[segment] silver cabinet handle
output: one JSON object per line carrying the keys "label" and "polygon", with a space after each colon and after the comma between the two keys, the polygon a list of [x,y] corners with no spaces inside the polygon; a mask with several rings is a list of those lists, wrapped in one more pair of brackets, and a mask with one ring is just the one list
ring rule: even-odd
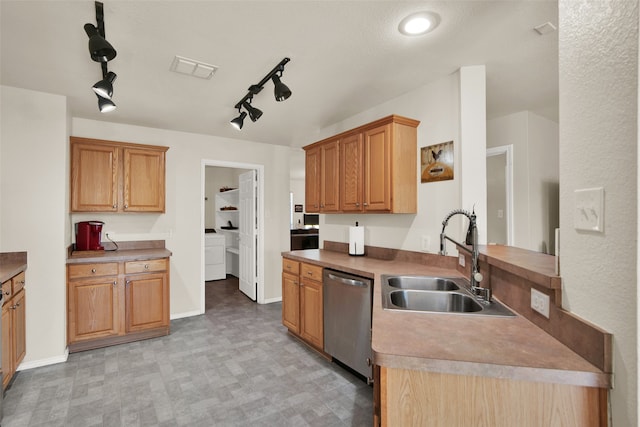
{"label": "silver cabinet handle", "polygon": [[113,209],[117,209],[117,204],[113,204],[112,207]]}
{"label": "silver cabinet handle", "polygon": [[94,268],[92,268],[91,273],[94,274],[96,273],[96,269]]}
{"label": "silver cabinet handle", "polygon": [[117,284],[117,281],[113,281],[112,284],[114,286],[118,285]]}
{"label": "silver cabinet handle", "polygon": [[145,264],[144,267],[144,269],[149,269],[149,265],[147,264]]}

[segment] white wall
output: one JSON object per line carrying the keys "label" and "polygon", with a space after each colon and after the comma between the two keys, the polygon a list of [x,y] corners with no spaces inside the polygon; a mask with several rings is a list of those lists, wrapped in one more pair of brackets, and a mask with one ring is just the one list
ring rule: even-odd
{"label": "white wall", "polygon": [[[471,210],[475,202],[480,225],[481,238],[486,238],[486,187],[484,171],[484,160],[480,166],[483,172],[480,179],[467,180],[470,187],[466,201],[462,201],[462,157],[465,153],[471,160],[479,149],[484,159],[485,146],[484,129],[484,77],[478,84],[478,74],[484,76],[484,67],[469,67],[466,79],[470,91],[465,98],[460,94],[461,80],[460,73],[455,73],[445,78],[365,111],[342,122],[323,129],[313,142],[392,114],[404,116],[421,121],[417,132],[418,148],[454,140],[454,180],[430,183],[418,183],[418,214],[321,215],[320,240],[348,242],[348,227],[357,221],[365,227],[365,245],[420,251],[422,247],[422,236],[426,236],[430,242],[427,252],[437,253],[439,249],[439,236],[445,216],[453,209],[462,208]],[[458,216],[452,218],[446,232],[457,240],[463,237],[468,221]],[[461,139],[461,102],[465,103],[470,114],[481,116],[481,120],[468,121],[466,129],[467,141]],[[451,243],[447,248],[450,254],[455,254],[455,249]],[[419,168],[420,155],[418,151],[418,162],[414,167]],[[481,188],[475,192],[470,188]],[[478,122],[482,129],[477,130]]]}
{"label": "white wall", "polygon": [[66,277],[65,272],[68,220],[68,199],[69,175],[66,167],[68,154],[68,136],[65,97],[5,86],[0,86],[1,165],[0,170],[0,190],[2,197],[0,208],[0,252],[28,251],[28,268],[26,272],[26,340],[27,351],[22,367],[43,363],[65,360],[66,336]]}
{"label": "white wall", "polygon": [[[560,249],[564,307],[613,334],[613,355],[615,387],[610,392],[613,427],[638,426],[638,296],[638,222],[638,21],[638,1],[614,2],[559,0],[560,178]],[[573,229],[574,190],[603,186],[605,193],[604,233],[579,232]]]}
{"label": "white wall", "polygon": [[[264,227],[265,247],[265,299],[279,298],[281,294],[281,252],[289,249],[289,211],[288,207],[289,169],[289,148],[285,147],[217,137],[74,118],[72,122],[72,135],[82,137],[168,146],[166,176],[166,214],[88,215],[106,222],[105,227],[114,230],[121,240],[145,238],[164,238],[167,246],[173,253],[171,260],[171,313],[173,317],[198,312],[200,305],[201,267],[200,262],[202,232],[200,219],[201,195],[201,163],[203,159],[265,165],[264,180],[265,223],[270,226]],[[80,219],[86,215],[74,215],[74,222]]]}
{"label": "white wall", "polygon": [[531,250],[547,252],[554,249],[555,242],[553,230],[558,227],[559,137],[558,124],[528,111],[527,110],[487,121],[487,147],[494,147],[513,144],[514,246]]}

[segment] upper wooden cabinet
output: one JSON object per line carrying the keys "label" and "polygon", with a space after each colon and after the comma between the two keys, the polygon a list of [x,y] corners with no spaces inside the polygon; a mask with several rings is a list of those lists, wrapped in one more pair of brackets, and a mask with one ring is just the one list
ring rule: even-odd
{"label": "upper wooden cabinet", "polygon": [[312,178],[305,181],[305,203],[307,212],[337,212],[339,209],[339,141],[337,140],[327,141],[306,153],[305,169]]}
{"label": "upper wooden cabinet", "polygon": [[71,212],[165,212],[165,158],[168,147],[142,145],[83,138],[71,137]]}
{"label": "upper wooden cabinet", "polygon": [[[419,121],[393,115],[304,147],[306,154],[306,212],[341,213],[353,212],[366,213],[417,213],[417,182],[418,178],[417,149],[417,128]],[[329,203],[331,195],[339,197],[337,207]],[[328,154],[336,152],[337,156],[333,157]],[[336,164],[338,175],[332,175],[335,171]]]}

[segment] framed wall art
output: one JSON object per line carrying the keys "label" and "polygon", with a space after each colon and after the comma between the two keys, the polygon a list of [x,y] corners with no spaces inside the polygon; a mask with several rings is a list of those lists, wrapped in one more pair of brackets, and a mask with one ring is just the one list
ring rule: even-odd
{"label": "framed wall art", "polygon": [[453,141],[442,143],[421,148],[421,183],[451,180],[454,178],[454,151]]}

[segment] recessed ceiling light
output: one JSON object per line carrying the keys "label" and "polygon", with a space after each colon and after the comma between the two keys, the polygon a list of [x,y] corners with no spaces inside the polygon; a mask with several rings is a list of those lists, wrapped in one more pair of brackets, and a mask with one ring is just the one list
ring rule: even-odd
{"label": "recessed ceiling light", "polygon": [[403,35],[412,36],[417,36],[425,34],[436,28],[440,21],[440,16],[432,12],[417,12],[419,13],[414,13],[404,18],[399,24],[398,29]]}

